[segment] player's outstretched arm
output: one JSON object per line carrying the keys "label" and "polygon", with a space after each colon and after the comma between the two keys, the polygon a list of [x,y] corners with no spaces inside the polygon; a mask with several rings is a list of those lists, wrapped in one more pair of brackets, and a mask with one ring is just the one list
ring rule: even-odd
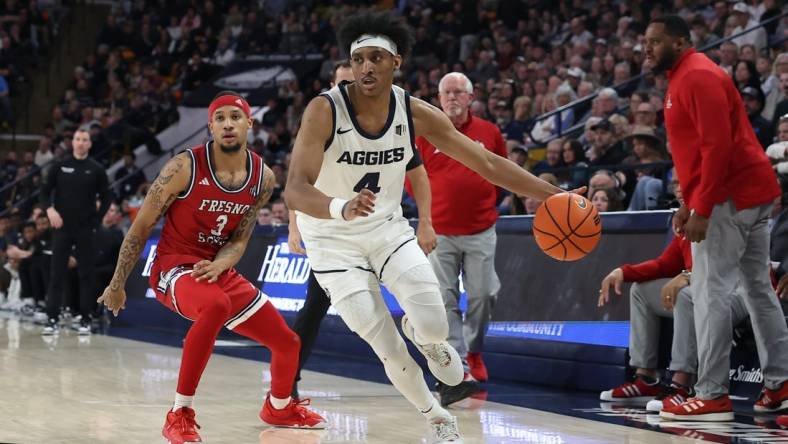
{"label": "player's outstretched arm", "polygon": [[153,228],[179,194],[188,187],[191,168],[191,160],[187,153],[182,153],[169,160],[152,185],[136,217],[122,243],[115,271],[110,283],[98,300],[99,303],[103,303],[116,315],[124,307],[126,297],[124,288],[127,278],[134,267],[145,244]]}
{"label": "player's outstretched arm", "polygon": [[209,282],[215,282],[222,273],[236,264],[243,255],[256,224],[256,217],[258,212],[270,199],[276,184],[276,180],[273,173],[268,166],[264,166],[263,174],[264,178],[262,190],[258,196],[255,205],[245,213],[228,241],[217,253],[213,261],[203,260],[194,265],[192,275],[199,281],[205,280]]}
{"label": "player's outstretched arm", "polygon": [[327,98],[319,96],[311,100],[304,112],[300,128],[297,134],[293,149],[284,197],[288,208],[306,213],[313,217],[327,219],[331,218],[329,207],[332,197],[324,194],[314,186],[321,169],[325,144],[330,139],[333,128],[331,122],[332,110]]}
{"label": "player's outstretched arm", "polygon": [[508,159],[492,153],[456,130],[447,116],[439,109],[419,99],[411,98],[411,107],[416,134],[425,138],[442,152],[457,160],[476,172],[492,183],[517,194],[534,198],[541,201],[564,190],[538,178]]}

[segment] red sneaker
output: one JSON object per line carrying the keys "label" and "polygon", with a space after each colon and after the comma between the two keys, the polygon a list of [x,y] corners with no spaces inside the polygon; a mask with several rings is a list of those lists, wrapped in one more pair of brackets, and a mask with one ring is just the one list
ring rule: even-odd
{"label": "red sneaker", "polygon": [[783,416],[779,416],[776,418],[776,422],[780,427],[784,428],[788,428],[788,415],[781,415]]}
{"label": "red sneaker", "polygon": [[721,422],[734,420],[734,415],[732,405],[728,395],[724,395],[715,399],[709,400],[703,400],[696,398],[691,398],[679,405],[666,407],[660,412],[660,417],[667,420],[690,421]]}
{"label": "red sneaker", "polygon": [[473,353],[469,352],[466,357],[468,364],[470,368],[470,372],[474,379],[480,382],[486,382],[488,379],[488,372],[484,363],[481,356],[481,353]]}
{"label": "red sneaker", "polygon": [[771,390],[764,387],[759,397],[754,406],[754,411],[759,413],[766,412],[776,412],[781,410],[788,409],[788,381],[782,383],[780,388],[776,390]]}
{"label": "red sneaker", "polygon": [[600,401],[617,402],[628,404],[640,404],[644,405],[660,394],[661,394],[663,387],[657,382],[652,385],[647,384],[641,377],[636,377],[634,382],[628,382],[610,390],[601,392],[600,397]]}
{"label": "red sneaker", "polygon": [[166,420],[162,432],[162,436],[169,441],[170,444],[201,443],[201,438],[197,431],[200,427],[195,420],[195,411],[188,407],[183,407],[173,412],[171,411],[167,413]]}
{"label": "red sneaker", "polygon": [[310,399],[297,400],[293,399],[288,406],[280,410],[273,407],[270,401],[270,393],[266,398],[264,405],[260,413],[260,418],[267,424],[272,426],[294,428],[317,429],[322,429],[327,427],[327,422],[322,416],[305,407],[311,404]]}
{"label": "red sneaker", "polygon": [[656,396],[656,398],[648,402],[645,409],[650,412],[658,412],[663,410],[664,408],[681,404],[694,395],[694,390],[679,385],[674,383],[672,383],[663,389],[663,392]]}

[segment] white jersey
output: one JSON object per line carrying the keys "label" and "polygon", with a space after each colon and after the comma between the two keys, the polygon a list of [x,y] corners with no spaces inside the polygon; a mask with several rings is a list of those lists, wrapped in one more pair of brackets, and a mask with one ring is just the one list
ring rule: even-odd
{"label": "white jersey", "polygon": [[369,231],[402,214],[401,205],[406,171],[422,164],[415,146],[415,136],[410,109],[410,95],[400,87],[392,86],[388,118],[381,132],[376,135],[366,133],[358,123],[347,92],[345,82],[320,95],[330,100],[333,117],[333,130],[326,145],[321,169],[314,186],[326,195],[351,200],[365,187],[376,193],[375,211],[367,217],[362,217],[349,221],[315,218],[298,211],[297,219],[300,231],[307,237],[335,233],[350,234]]}

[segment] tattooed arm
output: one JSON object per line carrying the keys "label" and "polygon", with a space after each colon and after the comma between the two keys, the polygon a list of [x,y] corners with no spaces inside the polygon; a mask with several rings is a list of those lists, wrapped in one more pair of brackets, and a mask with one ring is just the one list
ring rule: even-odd
{"label": "tattooed arm", "polygon": [[152,185],[136,217],[122,243],[114,274],[109,285],[104,291],[98,302],[103,303],[117,316],[118,312],[124,307],[126,297],[124,288],[127,278],[134,267],[145,244],[152,230],[158,221],[166,212],[168,208],[181,192],[187,188],[190,179],[191,161],[187,153],[182,153],[169,160]]}
{"label": "tattooed arm", "polygon": [[222,273],[236,264],[244,253],[256,223],[256,217],[259,210],[269,201],[276,183],[276,179],[268,166],[264,166],[263,176],[264,176],[263,188],[257,198],[255,205],[246,212],[227,243],[218,251],[213,261],[203,260],[194,265],[192,275],[199,281],[206,280],[214,283]]}

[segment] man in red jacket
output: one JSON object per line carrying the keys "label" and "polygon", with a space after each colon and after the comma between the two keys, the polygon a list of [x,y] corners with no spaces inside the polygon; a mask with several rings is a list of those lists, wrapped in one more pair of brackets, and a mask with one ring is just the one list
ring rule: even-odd
{"label": "man in red jacket", "polygon": [[[495,299],[501,286],[493,264],[496,242],[495,224],[498,217],[496,205],[497,188],[481,176],[457,161],[442,153],[424,138],[420,137],[415,141],[430,180],[432,192],[432,209],[433,225],[438,237],[437,248],[428,256],[439,281],[449,322],[449,342],[467,361],[469,374],[478,381],[487,381],[488,375],[480,354]],[[444,75],[439,84],[439,96],[442,109],[458,130],[488,150],[502,157],[508,157],[505,144],[498,126],[470,114],[469,107],[473,99],[472,82],[463,74],[454,72]],[[459,275],[462,270],[468,303],[465,319],[459,307]]]}
{"label": "man in red jacket", "polygon": [[[636,379],[601,393],[600,400],[628,404],[645,405],[648,411],[660,412],[664,408],[680,404],[694,395],[693,380],[697,372],[698,358],[695,334],[693,302],[690,288],[692,261],[690,241],[683,237],[675,236],[659,257],[634,265],[624,265],[613,270],[602,281],[598,303],[600,307],[609,302],[611,286],[619,296],[623,282],[635,282],[630,289],[630,366],[636,369]],[[673,372],[671,384],[660,385],[660,373],[657,369],[659,328],[661,317],[673,318],[673,337],[669,370]],[[737,286],[732,303],[732,321],[733,327],[746,319],[747,315],[742,288]],[[680,188],[674,176],[674,190],[679,201],[683,203]]]}
{"label": "man in red jacket", "polygon": [[749,123],[742,100],[730,77],[712,61],[691,47],[689,27],[679,16],[664,16],[651,21],[646,32],[646,61],[655,73],[667,71],[669,83],[664,105],[665,125],[685,203],[673,219],[674,231],[692,242],[693,275],[690,288],[694,299],[695,328],[699,355],[698,380],[695,386],[697,397],[677,406],[662,409],[661,418],[688,421],[730,421],[734,418],[732,405],[728,396],[731,331],[731,303],[735,287],[741,280],[745,288],[746,303],[753,326],[764,376],[764,390],[755,405],[755,411],[768,412],[788,408],[788,329],[768,275],[769,247],[768,221],[773,201],[780,193],[776,177]]}

